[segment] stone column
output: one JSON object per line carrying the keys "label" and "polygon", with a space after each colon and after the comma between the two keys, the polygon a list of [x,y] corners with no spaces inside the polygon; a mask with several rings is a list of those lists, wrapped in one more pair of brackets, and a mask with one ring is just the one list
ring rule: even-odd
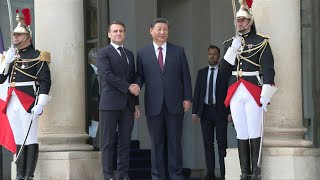
{"label": "stone column", "polygon": [[[301,32],[300,9],[300,0],[285,0],[281,1],[271,0],[254,1],[253,12],[258,32],[270,36],[270,42],[275,61],[276,76],[275,81],[276,85],[279,89],[272,100],[265,117],[265,132],[266,138],[265,143],[267,146],[302,147],[311,147],[311,142],[303,140],[304,134],[306,130],[302,125],[303,112],[302,111],[302,97],[301,66]],[[283,8],[287,9],[283,14]]]}
{"label": "stone column", "polygon": [[52,83],[50,94],[52,98],[41,117],[39,131],[39,139],[41,146],[41,151],[60,151],[83,150],[91,150],[91,147],[85,143],[88,136],[85,132],[85,88],[84,31],[83,8],[83,2],[80,0],[74,0],[57,3],[53,0],[35,0],[35,17],[36,21],[35,26],[35,45],[37,49],[48,51],[50,52],[52,61],[50,64]]}
{"label": "stone column", "polygon": [[312,69],[313,87],[313,91],[314,109],[315,113],[314,118],[315,119],[314,126],[313,131],[314,129],[314,138],[317,142],[315,143],[317,147],[320,147],[320,80],[319,82],[320,76],[320,61],[319,63],[320,53],[319,49],[320,45],[320,36],[318,32],[319,32],[320,28],[320,17],[319,19],[320,13],[320,2],[318,1],[313,1],[309,0],[311,1],[312,9],[312,28],[313,32],[312,36],[313,42],[312,41],[313,45],[312,53],[313,61],[312,65],[313,65]]}
{"label": "stone column", "polygon": [[35,47],[40,50],[49,51],[51,55],[52,62],[50,64],[52,83],[50,94],[52,98],[40,119],[39,130],[40,155],[35,175],[35,179],[62,179],[66,180],[73,179],[101,179],[101,166],[99,160],[99,153],[90,151],[94,148],[86,143],[88,136],[85,132],[85,80],[84,37],[83,0],[72,0],[57,2],[54,0],[34,0],[35,18]]}

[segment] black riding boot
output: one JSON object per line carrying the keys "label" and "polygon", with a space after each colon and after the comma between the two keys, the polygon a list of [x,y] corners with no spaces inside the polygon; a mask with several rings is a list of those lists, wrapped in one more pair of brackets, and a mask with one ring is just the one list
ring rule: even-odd
{"label": "black riding boot", "polygon": [[225,178],[225,162],[226,152],[226,148],[222,148],[220,149],[219,147],[218,151],[219,157],[220,173],[221,180],[224,180]]}
{"label": "black riding boot", "polygon": [[[26,149],[24,148],[16,162],[16,180],[24,180],[25,173],[26,163]],[[17,151],[19,151],[21,147],[21,145],[17,145]]]}
{"label": "black riding boot", "polygon": [[240,180],[249,180],[251,172],[250,163],[250,151],[249,140],[242,140],[238,139],[238,148],[240,164],[241,169],[241,173]]}
{"label": "black riding boot", "polygon": [[250,139],[251,151],[252,170],[253,172],[251,176],[251,180],[261,180],[261,168],[257,166],[258,159],[259,157],[259,153],[261,138],[259,137],[260,138]]}
{"label": "black riding boot", "polygon": [[25,175],[24,180],[32,180],[34,176],[34,173],[36,166],[38,158],[39,149],[39,145],[37,144],[30,144],[32,145],[28,145],[27,150],[27,156],[26,167],[26,171]]}

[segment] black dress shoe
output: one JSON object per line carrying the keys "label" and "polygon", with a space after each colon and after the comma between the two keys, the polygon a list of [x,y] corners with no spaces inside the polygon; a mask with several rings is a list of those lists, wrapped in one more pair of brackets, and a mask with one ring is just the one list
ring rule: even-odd
{"label": "black dress shoe", "polygon": [[130,178],[128,176],[124,178],[119,178],[119,180],[130,180]]}
{"label": "black dress shoe", "polygon": [[250,180],[261,180],[261,175],[253,174],[252,173]]}
{"label": "black dress shoe", "polygon": [[216,180],[216,179],[214,175],[206,175],[203,180]]}
{"label": "black dress shoe", "polygon": [[246,174],[242,174],[240,177],[240,180],[250,180],[250,175]]}

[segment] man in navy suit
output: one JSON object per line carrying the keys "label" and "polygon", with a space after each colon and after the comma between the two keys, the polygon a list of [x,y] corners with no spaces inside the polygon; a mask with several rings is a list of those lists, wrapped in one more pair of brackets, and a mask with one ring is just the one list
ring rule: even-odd
{"label": "man in navy suit", "polygon": [[116,138],[116,131],[118,128],[118,158],[117,162],[118,178],[120,180],[128,180],[129,158],[131,139],[131,134],[134,123],[134,118],[139,116],[138,100],[137,96],[140,90],[139,85],[133,84],[135,80],[135,65],[133,53],[127,49],[123,47],[125,36],[125,25],[119,21],[113,21],[108,28],[108,36],[112,42],[107,46],[98,50],[96,64],[98,68],[99,79],[101,92],[100,93],[99,111],[100,113],[100,122],[102,130],[102,162],[104,177],[105,180],[114,180],[113,171],[114,171],[113,162]]}
{"label": "man in navy suit", "polygon": [[[198,73],[195,88],[193,103],[192,114],[192,118],[193,122],[198,122],[201,118],[201,123],[203,138],[205,152],[205,156],[207,169],[207,174],[203,180],[215,180],[215,176],[214,172],[215,168],[214,137],[214,128],[216,128],[216,136],[218,147],[219,160],[220,168],[221,179],[224,179],[225,173],[225,168],[224,157],[226,156],[227,140],[227,126],[228,122],[227,119],[229,112],[227,108],[225,107],[224,102],[227,92],[227,74],[223,74],[219,69],[220,50],[217,46],[210,45],[208,49],[208,62],[209,66],[199,70]],[[230,115],[229,119],[232,117]]]}
{"label": "man in navy suit", "polygon": [[183,180],[182,171],[183,167],[181,141],[184,112],[188,111],[191,105],[192,93],[191,81],[189,68],[185,53],[183,48],[167,42],[169,26],[167,20],[163,18],[157,18],[151,23],[150,32],[154,42],[137,52],[137,72],[138,76],[136,81],[140,88],[145,84],[145,110],[149,132],[151,137],[152,161],[152,180],[163,180],[167,179],[174,180]]}

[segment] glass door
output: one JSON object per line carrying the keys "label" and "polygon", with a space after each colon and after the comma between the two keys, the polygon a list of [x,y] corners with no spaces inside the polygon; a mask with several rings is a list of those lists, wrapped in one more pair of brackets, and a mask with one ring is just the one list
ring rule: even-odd
{"label": "glass door", "polygon": [[92,145],[95,150],[99,150],[99,130],[95,131],[95,126],[99,121],[98,109],[99,93],[99,89],[97,69],[95,65],[96,56],[97,48],[103,47],[107,43],[106,30],[105,30],[108,23],[108,0],[87,0],[84,2],[85,22],[85,28],[84,26],[85,34],[85,44],[86,84],[86,130],[90,137],[88,143]]}

